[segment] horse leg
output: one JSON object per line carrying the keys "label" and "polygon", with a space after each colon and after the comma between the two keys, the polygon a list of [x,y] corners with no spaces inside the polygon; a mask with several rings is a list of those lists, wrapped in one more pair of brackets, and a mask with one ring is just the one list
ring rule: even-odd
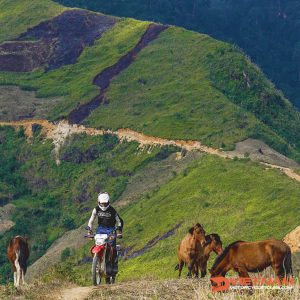
{"label": "horse leg", "polygon": [[17,250],[16,253],[15,265],[16,269],[16,285],[14,286],[19,287],[20,281],[21,272],[21,268],[19,262],[19,254]]}
{"label": "horse leg", "polygon": [[283,280],[283,279],[287,277],[286,270],[285,270],[283,265],[274,262],[273,264],[272,262],[272,268],[277,278],[278,277],[280,281],[281,284]]}
{"label": "horse leg", "polygon": [[199,276],[199,263],[195,263],[194,266],[194,270],[195,278],[198,278]]}
{"label": "horse leg", "polygon": [[14,286],[18,285],[17,284],[17,271],[16,271],[13,273],[14,277]]}
{"label": "horse leg", "polygon": [[204,261],[201,267],[201,278],[205,277],[207,268],[207,261]]}
{"label": "horse leg", "polygon": [[251,294],[253,293],[253,289],[252,288],[253,284],[248,273],[246,269],[240,269],[237,271],[239,275],[239,277],[244,278],[249,278],[249,283],[248,285],[249,289],[249,293]]}
{"label": "horse leg", "polygon": [[179,275],[179,279],[181,275],[181,274],[184,264],[185,263],[181,260],[178,265]]}
{"label": "horse leg", "polygon": [[22,268],[21,270],[22,284],[25,285],[26,284],[25,279],[24,271]]}
{"label": "horse leg", "polygon": [[192,278],[192,273],[194,266],[194,262],[192,261],[187,264],[188,265],[188,269],[187,278]]}

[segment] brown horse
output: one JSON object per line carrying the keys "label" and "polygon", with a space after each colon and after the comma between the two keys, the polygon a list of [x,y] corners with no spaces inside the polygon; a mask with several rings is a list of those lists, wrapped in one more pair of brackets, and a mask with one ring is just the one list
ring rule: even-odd
{"label": "brown horse", "polygon": [[238,273],[240,277],[245,277],[249,278],[248,272],[259,272],[270,266],[272,267],[276,275],[281,279],[288,277],[292,274],[291,251],[290,247],[281,240],[270,239],[272,240],[257,241],[253,242],[237,241],[227,246],[224,250],[216,259],[210,271],[212,277],[225,276],[229,270],[233,270]]}
{"label": "brown horse", "polygon": [[29,257],[29,251],[28,238],[26,237],[17,236],[11,239],[7,249],[7,255],[8,259],[12,265],[14,276],[14,286],[17,287],[20,285],[20,280],[22,277],[22,283],[25,284],[25,280],[24,277],[26,273],[27,269],[27,261]]}
{"label": "brown horse", "polygon": [[204,254],[205,236],[205,230],[201,224],[198,223],[189,229],[189,233],[183,239],[178,247],[178,251],[177,251],[179,263],[176,265],[175,270],[179,270],[179,278],[181,274],[184,263],[188,266],[188,272],[187,277],[192,278],[192,270],[194,270],[196,265],[197,265],[200,258]]}
{"label": "brown horse", "polygon": [[202,278],[205,277],[207,268],[207,262],[210,256],[211,252],[215,252],[218,256],[219,255],[223,252],[222,246],[222,242],[219,235],[215,233],[211,233],[213,234],[206,235],[205,238],[206,241],[204,247],[204,251],[203,256],[201,256],[198,263],[195,267],[194,274],[195,272],[196,277],[198,277],[199,271],[199,267],[200,269]]}

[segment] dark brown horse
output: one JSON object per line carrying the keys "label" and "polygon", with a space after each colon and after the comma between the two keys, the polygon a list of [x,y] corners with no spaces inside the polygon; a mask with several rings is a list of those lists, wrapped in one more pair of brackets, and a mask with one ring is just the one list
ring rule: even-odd
{"label": "dark brown horse", "polygon": [[290,247],[281,240],[270,239],[272,240],[257,241],[253,242],[237,241],[227,246],[224,250],[216,259],[210,271],[212,277],[225,276],[229,270],[233,270],[238,273],[240,277],[245,277],[249,278],[248,272],[259,272],[270,266],[272,267],[275,273],[280,279],[287,278],[292,274],[291,251]]}
{"label": "dark brown horse", "polygon": [[198,277],[199,269],[200,268],[202,278],[205,277],[207,268],[207,262],[210,256],[211,252],[215,252],[218,256],[219,255],[223,252],[222,246],[222,242],[219,235],[215,233],[211,233],[213,234],[206,235],[205,238],[206,241],[204,247],[204,251],[203,256],[201,256],[197,266],[196,267],[194,272],[196,276],[197,277]]}
{"label": "dark brown horse", "polygon": [[17,236],[11,239],[7,249],[7,256],[12,266],[14,275],[14,286],[17,287],[20,285],[20,279],[22,279],[22,283],[25,284],[25,280],[24,277],[26,273],[27,269],[27,261],[29,257],[29,251],[28,238],[26,237]]}
{"label": "dark brown horse", "polygon": [[198,223],[189,229],[189,233],[183,239],[178,247],[178,251],[177,251],[179,263],[176,265],[175,270],[179,270],[179,278],[181,274],[184,263],[188,266],[188,273],[187,275],[190,279],[192,276],[192,272],[198,264],[200,257],[204,255],[205,235],[205,230],[201,224]]}

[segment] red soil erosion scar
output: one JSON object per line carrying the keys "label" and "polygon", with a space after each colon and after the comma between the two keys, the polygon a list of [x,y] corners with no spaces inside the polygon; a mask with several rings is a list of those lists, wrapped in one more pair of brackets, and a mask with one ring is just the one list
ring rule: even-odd
{"label": "red soil erosion scar", "polygon": [[15,41],[5,42],[0,45],[0,71],[29,72],[38,67],[46,66],[46,70],[56,69],[62,66],[75,63],[77,59],[83,51],[84,47],[93,45],[95,40],[101,37],[103,33],[112,27],[117,21],[115,18],[81,10],[69,10],[54,18],[48,21],[43,22],[20,35]]}
{"label": "red soil erosion scar", "polygon": [[134,48],[130,50],[127,54],[122,57],[113,65],[105,69],[99,74],[94,78],[93,83],[100,87],[100,93],[94,98],[89,102],[81,105],[75,109],[69,114],[68,119],[70,123],[80,123],[91,114],[92,111],[98,107],[101,103],[105,103],[105,94],[109,86],[112,79],[124,70],[129,67],[131,63],[135,60],[138,53],[144,48],[152,41],[158,37],[161,32],[168,28],[168,26],[156,24],[150,24],[145,32],[139,41]]}

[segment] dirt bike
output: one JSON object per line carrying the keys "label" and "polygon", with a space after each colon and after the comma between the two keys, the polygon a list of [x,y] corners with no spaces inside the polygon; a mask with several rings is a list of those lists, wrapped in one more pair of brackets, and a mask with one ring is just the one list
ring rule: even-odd
{"label": "dirt bike", "polygon": [[107,234],[96,234],[90,233],[92,234],[85,235],[85,237],[90,239],[94,239],[95,243],[96,244],[91,247],[90,251],[93,257],[92,268],[92,280],[94,285],[98,285],[101,283],[101,279],[105,278],[106,283],[110,284],[115,282],[115,277],[118,270],[114,270],[115,262],[113,261],[117,259],[120,249],[120,245],[113,246],[116,241],[116,232],[112,231],[111,233]]}

